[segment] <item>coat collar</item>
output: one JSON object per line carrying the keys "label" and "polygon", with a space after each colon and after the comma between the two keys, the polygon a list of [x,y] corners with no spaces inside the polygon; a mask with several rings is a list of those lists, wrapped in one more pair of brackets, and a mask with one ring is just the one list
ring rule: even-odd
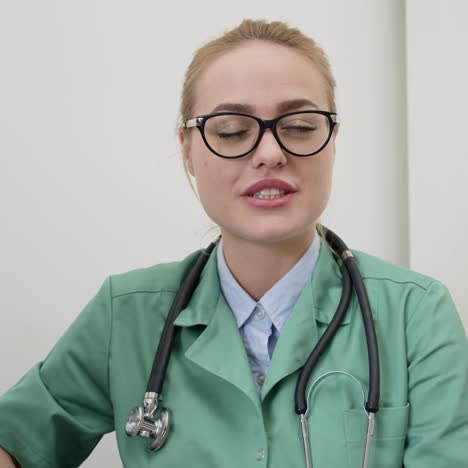
{"label": "coat collar", "polygon": [[[192,296],[186,308],[182,310],[174,322],[177,327],[189,327],[197,325],[206,325],[206,327],[184,353],[185,357],[189,359],[202,368],[237,387],[247,395],[261,414],[261,409],[257,391],[254,383],[245,349],[234,316],[226,302],[220,288],[216,261],[217,245],[210,255],[200,277],[199,283]],[[234,355],[236,361],[230,361]]]}
{"label": "coat collar", "polygon": [[[300,297],[307,291],[312,296],[315,313],[315,319],[320,322],[326,324],[330,323],[338,306],[342,288],[342,277],[340,269],[324,240],[320,238],[321,246],[316,268],[310,282],[306,283],[304,290]],[[199,283],[187,307],[181,311],[174,325],[181,326],[208,325],[214,313],[218,298],[221,293],[216,262],[216,256],[218,245],[216,245],[202,272]],[[356,305],[356,298],[354,292],[349,309],[342,323],[344,325],[349,323]]]}
{"label": "coat collar", "polygon": [[[220,290],[216,261],[216,245],[202,272],[199,283],[187,307],[181,311],[174,324],[180,327],[188,327],[196,325],[206,325],[205,329],[186,351],[184,355],[203,368],[238,387],[258,406],[259,400],[244,347],[237,326],[235,319]],[[342,289],[342,279],[340,269],[328,247],[321,237],[320,253],[312,280],[307,282],[281,332],[263,388],[261,398],[265,398],[267,394],[276,383],[302,366],[318,341],[317,321],[326,324],[330,323],[340,301]],[[356,307],[356,298],[354,293],[342,325],[348,324],[354,315]],[[235,366],[230,364],[229,360],[232,355],[239,356]]]}

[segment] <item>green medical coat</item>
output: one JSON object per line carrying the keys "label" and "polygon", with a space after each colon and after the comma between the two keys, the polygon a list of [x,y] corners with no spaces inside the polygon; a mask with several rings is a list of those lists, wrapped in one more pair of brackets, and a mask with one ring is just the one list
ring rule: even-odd
{"label": "green medical coat", "polygon": [[[115,430],[122,461],[126,468],[162,467],[245,468],[289,468],[305,466],[299,419],[294,410],[294,392],[298,372],[330,321],[340,301],[342,286],[340,271],[323,240],[314,276],[306,285],[280,335],[260,397],[257,392],[236,322],[219,288],[215,250],[211,255],[189,305],[175,321],[180,330],[175,342],[163,390],[163,404],[172,412],[173,422],[167,442],[159,452],[148,452],[143,438],[128,438],[124,429],[128,410],[141,404],[162,326],[182,279],[201,251],[194,252],[182,261],[157,265],[109,277],[43,362],[36,365],[0,399],[0,445],[15,456],[24,467],[77,467],[89,454],[103,434]],[[442,467],[459,468],[468,466],[468,396],[467,339],[447,288],[432,278],[403,269],[366,254],[354,251],[366,286],[375,321],[381,363],[381,399],[368,468],[430,468]],[[322,380],[311,395],[308,418],[313,468],[361,468],[366,422],[359,386],[342,373]],[[365,335],[355,294],[344,321],[312,375],[310,383],[326,371],[337,370],[348,372],[362,382],[367,394],[368,368]]]}

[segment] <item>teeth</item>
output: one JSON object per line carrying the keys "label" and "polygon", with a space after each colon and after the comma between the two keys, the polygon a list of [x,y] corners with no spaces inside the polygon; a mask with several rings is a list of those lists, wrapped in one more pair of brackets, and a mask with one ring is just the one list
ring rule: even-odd
{"label": "teeth", "polygon": [[249,196],[251,196],[256,198],[267,199],[271,199],[278,198],[285,195],[288,192],[274,188],[269,189],[267,188],[255,193]]}

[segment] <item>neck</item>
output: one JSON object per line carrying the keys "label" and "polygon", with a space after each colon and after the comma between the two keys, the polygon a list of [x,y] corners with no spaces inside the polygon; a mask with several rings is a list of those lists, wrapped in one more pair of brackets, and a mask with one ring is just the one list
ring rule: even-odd
{"label": "neck", "polygon": [[226,263],[232,274],[245,291],[257,302],[265,293],[285,275],[289,272],[304,254],[317,234],[315,225],[309,230],[298,237],[278,242],[258,242],[233,236],[228,233],[222,232],[223,240],[223,250]]}

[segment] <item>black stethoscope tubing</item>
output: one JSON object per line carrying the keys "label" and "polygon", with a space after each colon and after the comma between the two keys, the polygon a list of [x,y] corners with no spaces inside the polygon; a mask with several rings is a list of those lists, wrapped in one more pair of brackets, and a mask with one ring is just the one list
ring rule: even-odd
{"label": "black stethoscope tubing", "polygon": [[[378,349],[373,318],[364,284],[355,260],[345,243],[334,233],[323,226],[327,240],[340,256],[341,262],[340,268],[343,278],[343,290],[339,305],[332,320],[302,368],[297,382],[295,394],[295,409],[297,414],[304,414],[307,410],[306,387],[311,373],[324,351],[331,342],[338,328],[344,317],[352,295],[352,285],[356,291],[361,311],[366,337],[369,367],[369,383],[368,398],[365,406],[368,413],[376,413],[379,407],[380,377]],[[187,305],[197,285],[202,271],[212,251],[220,240],[220,236],[205,249],[204,249],[184,279],[177,293],[167,317],[159,342],[149,379],[146,392],[151,392],[160,396],[176,332],[174,322],[179,314]]]}
{"label": "black stethoscope tubing", "polygon": [[179,314],[187,305],[198,283],[202,271],[212,251],[222,236],[220,236],[206,248],[202,252],[184,279],[174,299],[163,329],[159,342],[148,383],[146,393],[153,392],[160,395],[166,372],[176,331],[174,324],[175,320]]}
{"label": "black stethoscope tubing", "polygon": [[343,278],[343,289],[339,305],[332,320],[308,358],[299,375],[296,386],[295,397],[295,410],[298,415],[305,414],[307,410],[306,389],[307,383],[311,374],[323,352],[328,347],[346,314],[352,293],[351,284],[356,291],[361,311],[365,332],[368,352],[369,374],[369,384],[368,397],[365,405],[367,412],[376,413],[379,408],[380,382],[380,368],[377,342],[374,323],[365,287],[355,260],[348,248],[341,238],[323,225],[326,236],[326,240],[339,255],[341,260],[340,268]]}

